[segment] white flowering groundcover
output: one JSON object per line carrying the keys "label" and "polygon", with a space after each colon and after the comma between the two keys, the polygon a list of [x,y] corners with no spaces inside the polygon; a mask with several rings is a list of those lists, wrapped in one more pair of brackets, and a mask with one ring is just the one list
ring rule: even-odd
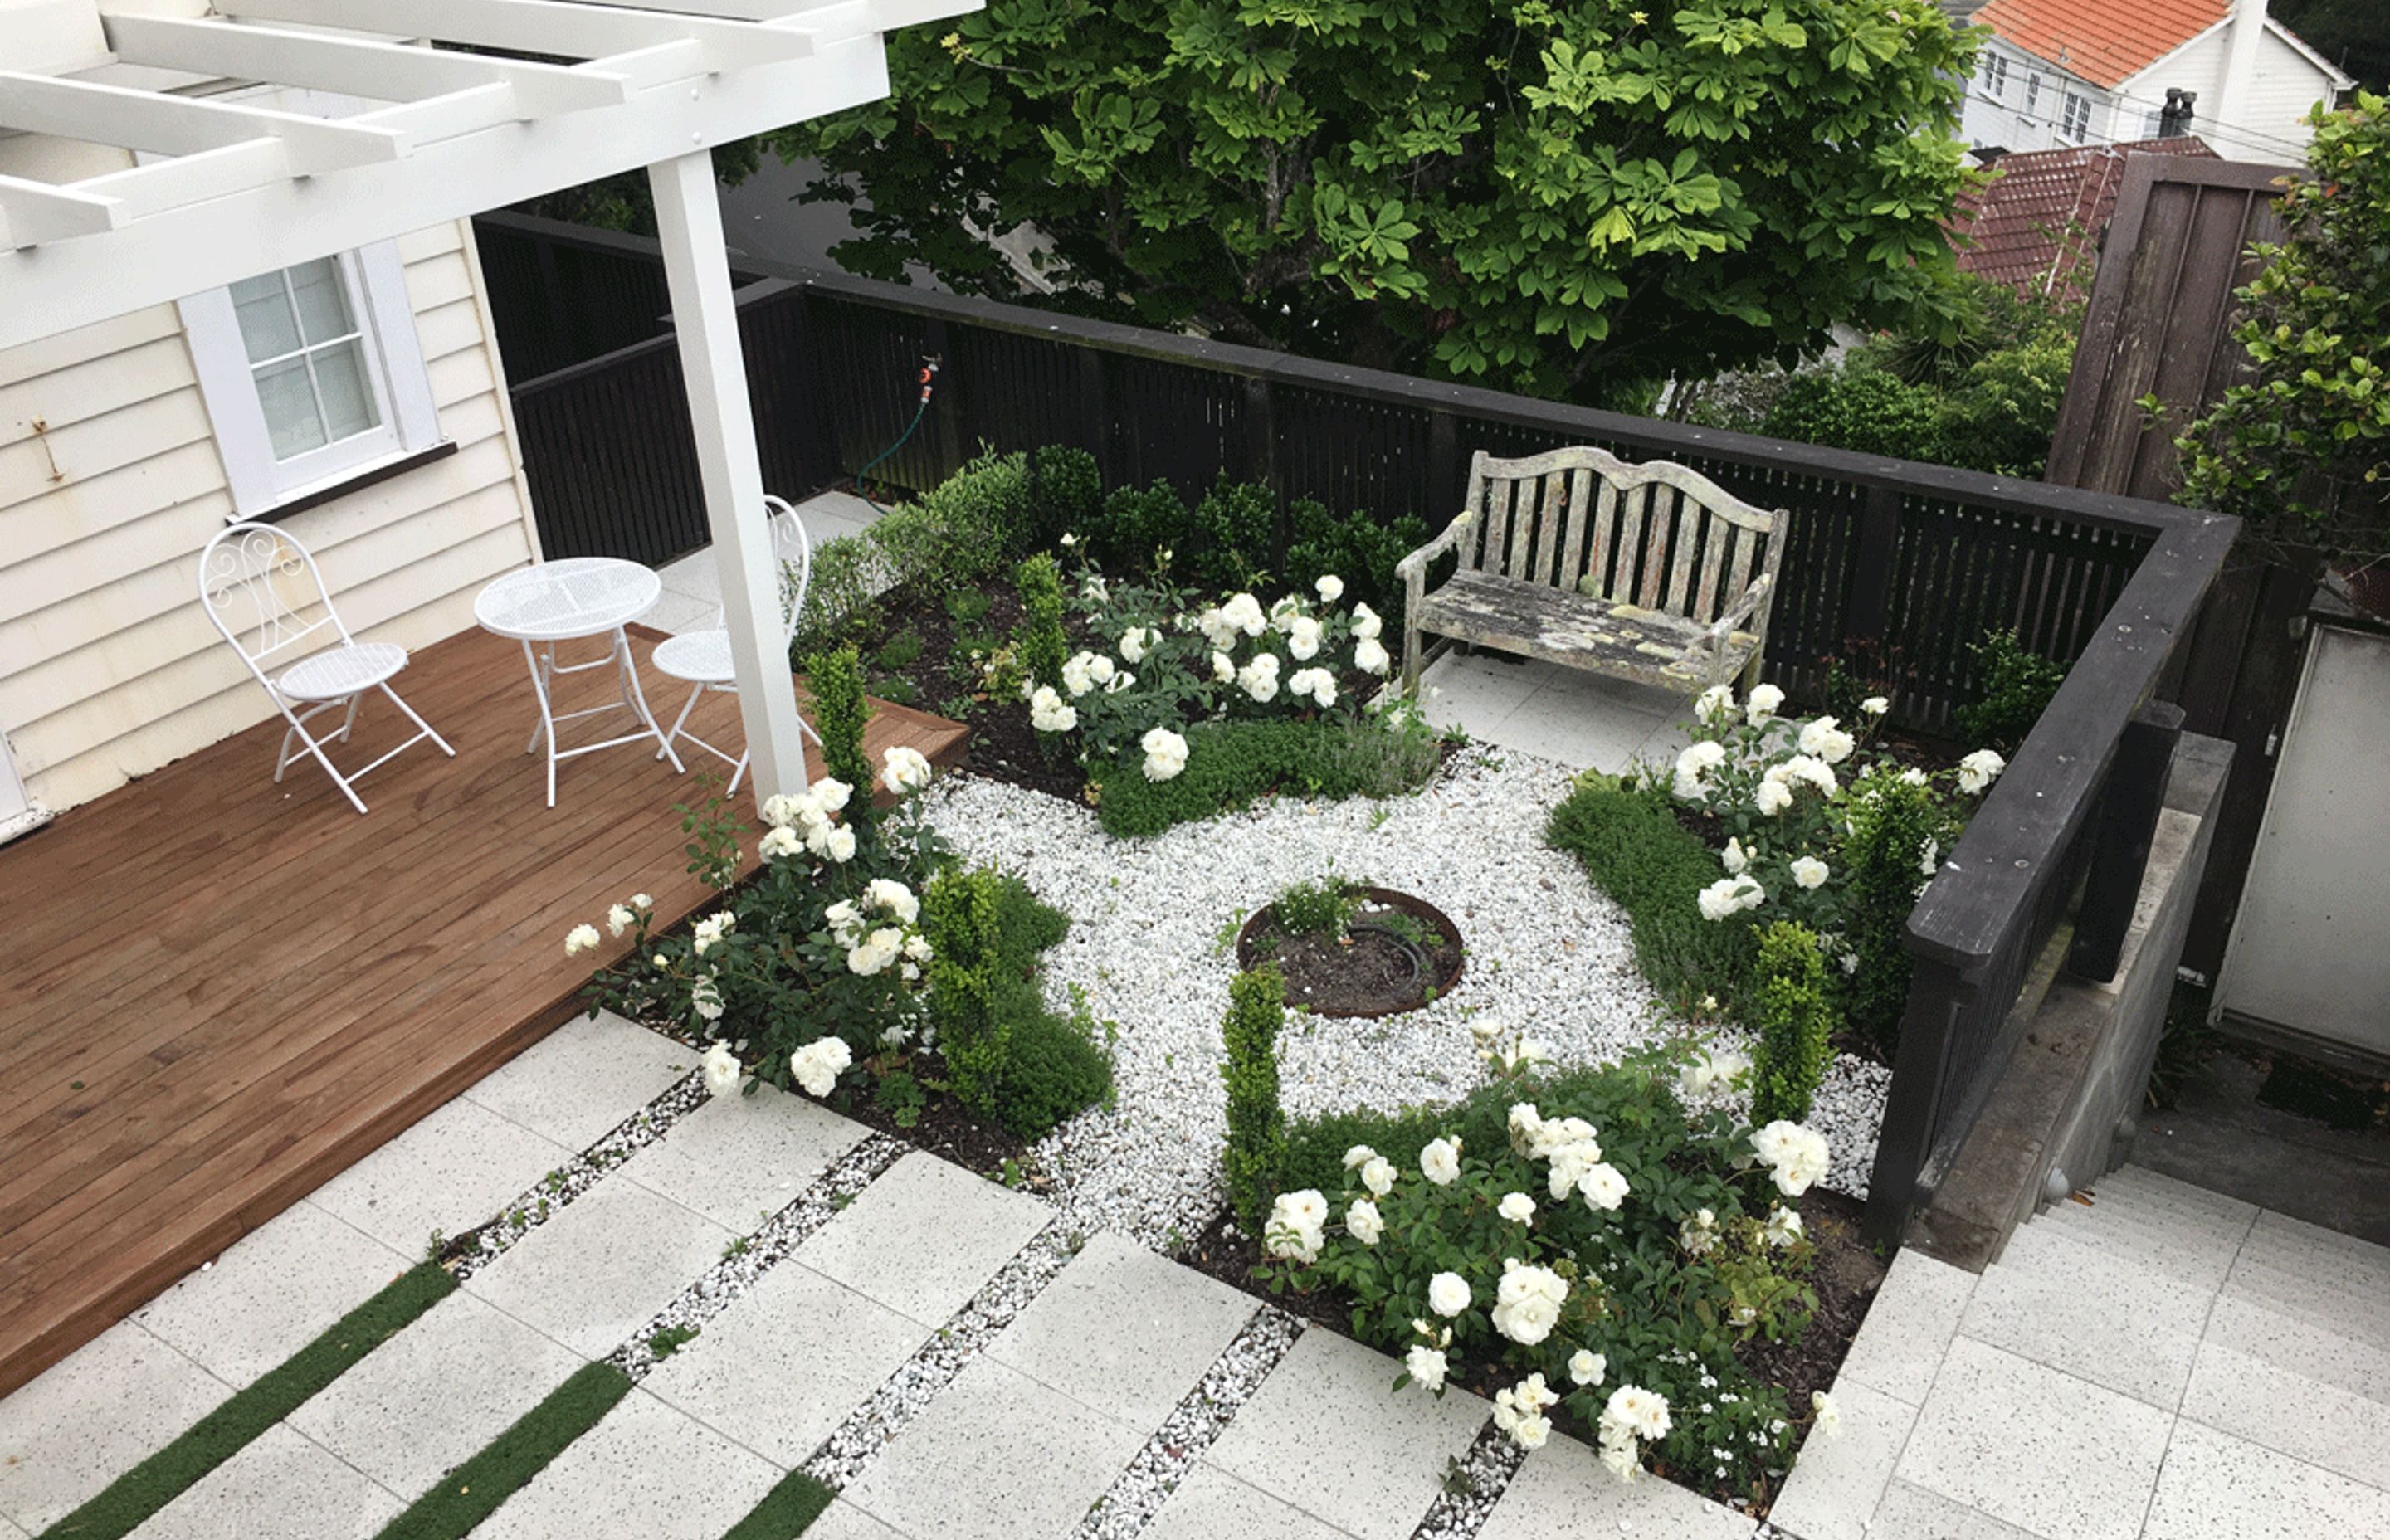
{"label": "white flowering groundcover", "polygon": [[[1574,859],[1543,842],[1549,812],[1570,790],[1570,771],[1528,756],[1470,751],[1421,791],[1390,800],[1316,803],[1288,798],[1135,841],[1105,836],[1089,809],[969,774],[943,776],[929,795],[928,817],[965,859],[1014,872],[1072,918],[1070,936],[1046,957],[1046,985],[1060,1005],[1077,990],[1096,1017],[1112,1023],[1116,1103],[1079,1113],[1034,1148],[1059,1203],[1086,1226],[1107,1226],[1165,1251],[1198,1237],[1220,1210],[1226,1101],[1219,1069],[1236,926],[1281,889],[1328,874],[1417,893],[1454,918],[1470,954],[1459,985],[1421,1010],[1386,1019],[1291,1018],[1279,1045],[1283,1099],[1289,1117],[1454,1100],[1487,1079],[1472,1028],[1534,1038],[1557,1065],[1604,1063],[1644,1045],[1689,1033],[1748,1051],[1745,1033],[1686,1022],[1659,1004],[1635,965],[1625,914],[1589,885]],[[1829,1067],[1810,1120],[1831,1147],[1828,1188],[1864,1198],[1890,1073],[1882,1066],[1839,1055]]]}

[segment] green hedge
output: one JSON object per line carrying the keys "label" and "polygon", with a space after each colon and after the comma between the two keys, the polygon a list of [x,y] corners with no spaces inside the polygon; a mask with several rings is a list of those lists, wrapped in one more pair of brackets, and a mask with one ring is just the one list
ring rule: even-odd
{"label": "green hedge", "polygon": [[1756,945],[1751,925],[1739,918],[1711,922],[1698,909],[1697,894],[1723,874],[1717,854],[1677,823],[1662,791],[1630,791],[1610,777],[1588,775],[1552,815],[1546,836],[1551,845],[1576,856],[1593,885],[1620,905],[1627,913],[1637,959],[1647,980],[1663,998],[1681,1008],[1710,994],[1730,1008],[1748,1000],[1755,969]]}
{"label": "green hedge", "polygon": [[1239,809],[1273,791],[1336,801],[1354,796],[1383,797],[1418,787],[1433,772],[1441,751],[1432,736],[1408,737],[1365,719],[1355,723],[1284,720],[1203,723],[1188,728],[1188,767],[1174,779],[1157,783],[1144,778],[1141,755],[1128,754],[1117,764],[1090,771],[1105,832],[1123,838],[1157,834],[1179,823],[1200,820]]}

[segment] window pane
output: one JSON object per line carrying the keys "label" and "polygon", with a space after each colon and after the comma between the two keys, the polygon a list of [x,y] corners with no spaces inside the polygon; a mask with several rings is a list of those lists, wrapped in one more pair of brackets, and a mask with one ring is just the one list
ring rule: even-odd
{"label": "window pane", "polygon": [[230,289],[248,358],[251,363],[293,353],[301,347],[300,329],[286,295],[282,274],[277,272],[239,281]]}
{"label": "window pane", "polygon": [[289,269],[289,277],[297,299],[300,318],[307,343],[312,346],[355,331],[341,272],[333,259],[320,259]]}
{"label": "window pane", "polygon": [[333,441],[349,438],[376,427],[379,420],[377,406],[365,375],[366,364],[359,342],[353,340],[340,343],[312,354],[325,417]]}
{"label": "window pane", "polygon": [[322,446],[328,442],[317,411],[314,390],[303,360],[292,359],[263,367],[255,372],[257,390],[276,459],[282,460]]}

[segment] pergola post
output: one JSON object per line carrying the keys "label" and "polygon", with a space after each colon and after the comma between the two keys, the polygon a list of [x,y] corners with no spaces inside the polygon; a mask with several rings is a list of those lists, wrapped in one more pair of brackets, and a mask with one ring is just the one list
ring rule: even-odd
{"label": "pergola post", "polygon": [[750,786],[757,802],[776,793],[800,793],[810,784],[780,607],[779,575],[771,535],[711,155],[703,149],[648,167],[723,599],[752,771]]}

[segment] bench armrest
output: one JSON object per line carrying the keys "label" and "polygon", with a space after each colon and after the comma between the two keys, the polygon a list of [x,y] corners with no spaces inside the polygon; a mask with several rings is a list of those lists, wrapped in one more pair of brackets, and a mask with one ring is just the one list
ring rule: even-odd
{"label": "bench armrest", "polygon": [[1750,586],[1740,599],[1707,628],[1703,639],[1721,644],[1738,623],[1751,618],[1765,600],[1772,584],[1772,576],[1763,573]]}
{"label": "bench armrest", "polygon": [[1451,550],[1460,536],[1473,521],[1474,514],[1465,510],[1451,520],[1442,532],[1426,545],[1406,555],[1397,564],[1396,574],[1407,584],[1423,579],[1426,565],[1436,558]]}

